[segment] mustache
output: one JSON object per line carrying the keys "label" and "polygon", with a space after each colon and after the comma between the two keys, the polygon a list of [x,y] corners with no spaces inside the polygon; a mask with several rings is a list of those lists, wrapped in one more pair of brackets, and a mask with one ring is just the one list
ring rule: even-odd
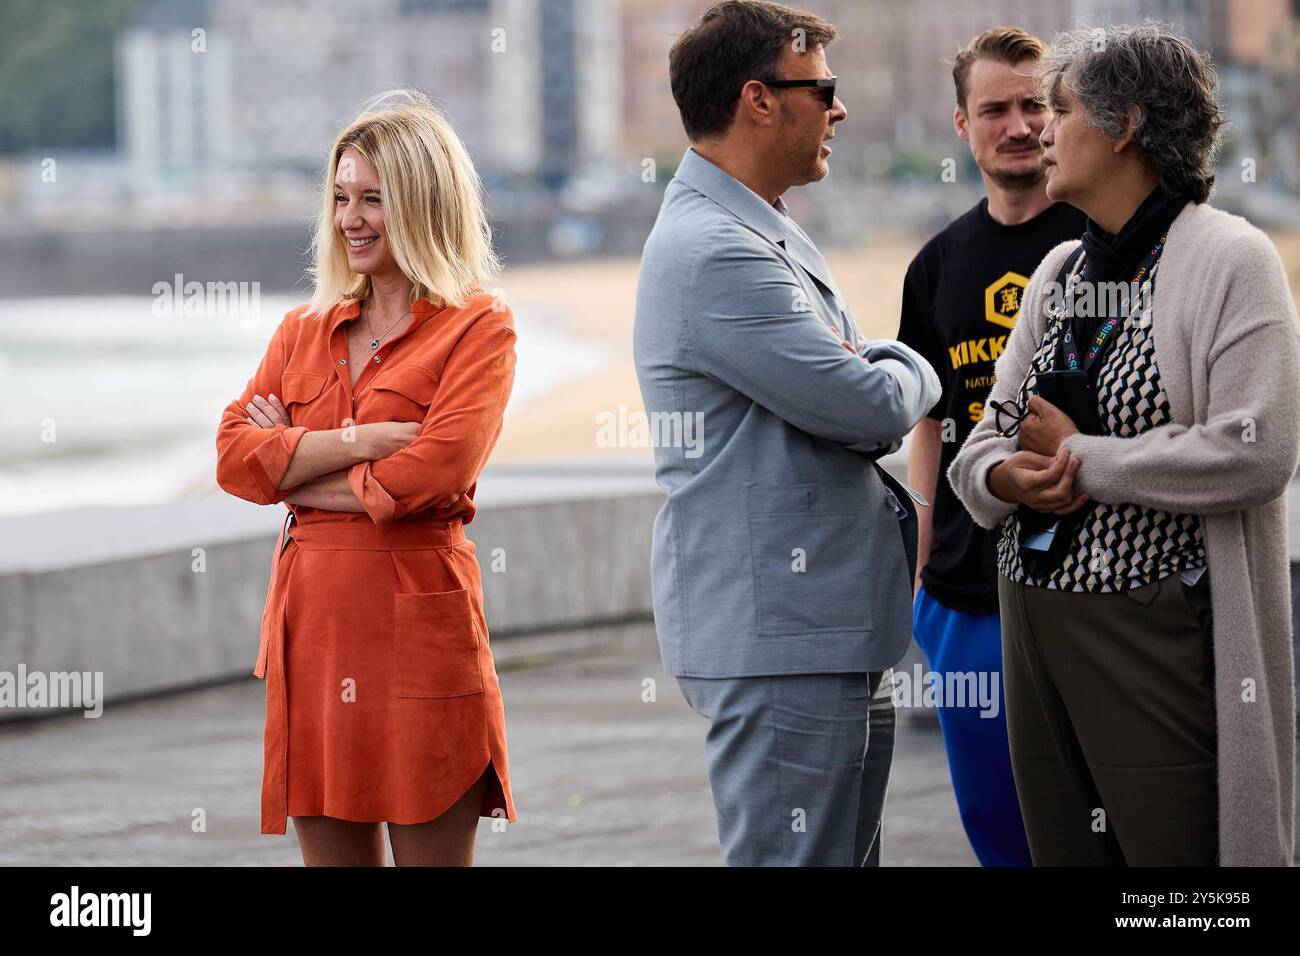
{"label": "mustache", "polygon": [[1030,147],[1041,150],[1041,144],[1034,140],[1029,139],[1021,141],[1013,141],[998,147],[998,152],[1008,152],[1021,150]]}

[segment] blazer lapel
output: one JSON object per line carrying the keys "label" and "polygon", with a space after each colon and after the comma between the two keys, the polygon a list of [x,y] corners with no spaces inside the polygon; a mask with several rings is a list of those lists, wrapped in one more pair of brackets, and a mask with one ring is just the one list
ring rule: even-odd
{"label": "blazer lapel", "polygon": [[793,220],[788,220],[785,239],[782,243],[783,247],[815,281],[832,294],[835,307],[839,312],[837,319],[842,333],[856,349],[859,345],[859,341],[854,324],[846,311],[841,293],[824,258]]}
{"label": "blazer lapel", "polygon": [[837,300],[841,298],[839,290],[831,275],[831,271],[819,252],[798,226],[791,220],[788,224],[785,247],[807,272],[834,294]]}
{"label": "blazer lapel", "polygon": [[788,216],[783,201],[778,197],[775,205],[769,204],[747,187],[701,156],[691,146],[686,151],[674,177],[684,185],[712,199],[766,240],[787,252],[820,286],[831,294],[834,304],[827,309],[839,314],[826,318],[855,348],[859,348],[859,339],[854,325],[843,304],[843,298],[827,264],[812,242],[794,220]]}

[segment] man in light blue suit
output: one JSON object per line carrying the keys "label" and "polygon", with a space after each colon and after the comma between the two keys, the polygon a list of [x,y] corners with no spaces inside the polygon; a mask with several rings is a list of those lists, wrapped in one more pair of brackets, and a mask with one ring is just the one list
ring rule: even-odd
{"label": "man in light blue suit", "polygon": [[913,500],[876,465],[940,398],[939,377],[918,354],[894,341],[862,339],[826,263],[779,198],[787,188],[825,179],[834,125],[846,118],[822,50],[836,28],[809,13],[751,0],[714,4],[670,53],[671,85],[691,144],[671,182],[644,251],[638,283],[634,346],[639,383],[650,420],[697,423],[693,443],[661,440],[690,429],[656,429],[656,477],[668,497],[654,524],[652,574],[655,620],[665,669],[675,676],[690,706],[709,720],[706,755],[724,859],[730,865],[878,865],[881,814],[892,756],[894,719],[889,668],[905,654],[911,635],[912,563],[915,557]]}

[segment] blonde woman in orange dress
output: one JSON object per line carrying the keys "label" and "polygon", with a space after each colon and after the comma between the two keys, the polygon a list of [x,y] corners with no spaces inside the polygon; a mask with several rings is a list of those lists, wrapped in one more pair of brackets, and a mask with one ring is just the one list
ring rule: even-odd
{"label": "blonde woman in orange dress", "polygon": [[224,412],[217,436],[219,485],[230,493],[265,506],[282,502],[290,508],[276,548],[254,675],[266,679],[267,702],[261,831],[284,834],[290,816],[306,865],[386,865],[385,822],[396,865],[470,865],[479,817],[516,821],[510,786],[503,704],[484,618],[479,563],[462,527],[474,518],[476,483],[500,432],[516,366],[512,312],[481,287],[499,272],[475,168],[449,122],[418,93],[388,93],[341,132],[330,151],[313,251],[314,295],[283,318],[254,376]]}

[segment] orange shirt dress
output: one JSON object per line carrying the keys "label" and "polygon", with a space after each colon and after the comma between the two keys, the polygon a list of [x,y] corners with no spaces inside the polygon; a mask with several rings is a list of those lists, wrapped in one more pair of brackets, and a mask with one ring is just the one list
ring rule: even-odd
{"label": "orange shirt dress", "polygon": [[[287,313],[243,394],[225,409],[217,434],[217,481],[225,491],[258,504],[279,504],[293,490],[277,488],[304,433],[382,421],[421,422],[417,439],[390,457],[351,466],[346,479],[366,512],[340,512],[291,504],[276,544],[254,675],[267,682],[261,833],[284,834],[288,815],[409,824],[431,820],[446,811],[491,767],[480,815],[517,820],[510,788],[503,703],[483,612],[482,588],[475,546],[462,528],[474,518],[476,483],[501,430],[515,370],[513,317],[500,301],[478,292],[461,308],[416,302],[409,327],[380,346],[351,386],[345,322],[360,315],[358,301],[343,301],[322,317],[310,318],[304,305]],[[283,402],[292,424],[265,429],[245,421],[250,398],[274,393]]]}

